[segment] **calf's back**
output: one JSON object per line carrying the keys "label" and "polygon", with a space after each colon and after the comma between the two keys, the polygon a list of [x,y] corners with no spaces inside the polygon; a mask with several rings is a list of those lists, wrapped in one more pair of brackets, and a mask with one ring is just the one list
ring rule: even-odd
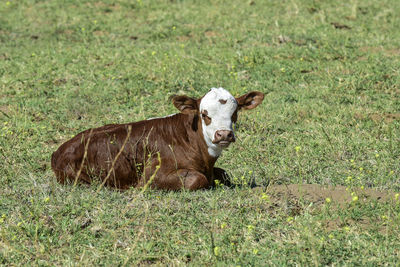
{"label": "calf's back", "polygon": [[63,183],[76,181],[90,183],[96,178],[102,183],[107,176],[105,184],[118,188],[125,189],[131,186],[143,186],[158,168],[152,187],[171,189],[177,189],[182,186],[178,184],[171,184],[161,178],[178,169],[193,169],[212,177],[212,170],[215,160],[207,154],[207,148],[199,130],[201,126],[197,115],[179,114],[169,117],[149,120],[126,124],[114,124],[84,131],[74,137],[60,146],[58,150],[53,153],[51,163],[54,171],[59,182]]}

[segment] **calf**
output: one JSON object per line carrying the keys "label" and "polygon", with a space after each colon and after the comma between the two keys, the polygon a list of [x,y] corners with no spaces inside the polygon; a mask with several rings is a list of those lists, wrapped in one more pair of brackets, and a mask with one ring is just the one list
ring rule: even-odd
{"label": "calf", "polygon": [[216,179],[229,183],[224,171],[213,166],[223,150],[236,140],[232,126],[237,121],[237,112],[242,109],[253,109],[261,103],[264,97],[263,93],[254,91],[237,98],[233,97],[229,92],[222,88],[212,88],[206,95],[199,99],[191,98],[187,96],[176,96],[172,98],[173,103],[180,113],[161,118],[157,118],[126,124],[113,124],[87,130],[82,132],[63,144],[52,154],[51,165],[59,182],[64,183],[68,181],[90,183],[97,179],[103,184],[122,189],[126,189],[130,187],[141,187],[147,184],[154,188],[175,190],[183,188],[193,190],[211,187]]}

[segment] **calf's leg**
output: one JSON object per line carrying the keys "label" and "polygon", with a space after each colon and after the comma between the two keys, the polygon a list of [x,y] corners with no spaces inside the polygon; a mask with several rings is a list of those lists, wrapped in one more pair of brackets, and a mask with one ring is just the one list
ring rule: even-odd
{"label": "calf's leg", "polygon": [[164,177],[161,181],[157,182],[156,186],[161,189],[178,190],[184,188],[190,190],[195,190],[209,188],[210,184],[206,176],[198,171],[184,169],[180,169],[175,171]]}
{"label": "calf's leg", "polygon": [[213,177],[212,186],[215,186],[216,184],[216,182],[214,181],[218,180],[219,182],[220,183],[229,187],[233,186],[229,175],[228,174],[224,169],[220,168],[218,168],[214,167],[213,172]]}

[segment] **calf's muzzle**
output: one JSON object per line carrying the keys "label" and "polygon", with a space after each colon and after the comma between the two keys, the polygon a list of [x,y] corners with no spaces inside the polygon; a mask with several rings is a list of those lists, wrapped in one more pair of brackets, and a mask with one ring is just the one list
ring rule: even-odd
{"label": "calf's muzzle", "polygon": [[229,130],[217,130],[215,133],[213,143],[216,144],[220,144],[228,145],[232,142],[235,142],[235,137],[233,131]]}

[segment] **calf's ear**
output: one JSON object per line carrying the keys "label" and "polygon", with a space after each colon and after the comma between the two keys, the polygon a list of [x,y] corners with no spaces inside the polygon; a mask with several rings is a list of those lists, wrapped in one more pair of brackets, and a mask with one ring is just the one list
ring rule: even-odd
{"label": "calf's ear", "polygon": [[235,99],[237,100],[239,109],[243,109],[241,108],[248,110],[253,109],[258,106],[262,102],[264,98],[264,94],[261,92],[257,91],[254,91],[250,92]]}
{"label": "calf's ear", "polygon": [[181,113],[188,114],[193,113],[197,113],[198,109],[198,107],[197,100],[184,95],[182,96],[174,96],[172,97],[172,101],[174,105]]}

